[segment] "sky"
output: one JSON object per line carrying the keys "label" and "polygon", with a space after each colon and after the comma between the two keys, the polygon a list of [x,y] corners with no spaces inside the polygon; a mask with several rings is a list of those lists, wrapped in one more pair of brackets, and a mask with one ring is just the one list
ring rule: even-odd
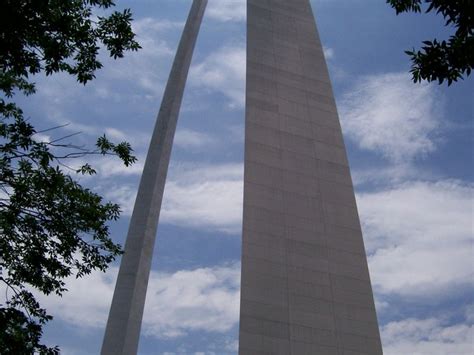
{"label": "sky", "polygon": [[[473,263],[473,121],[474,84],[472,78],[451,86],[411,83],[409,59],[403,51],[419,46],[422,40],[448,37],[452,30],[444,28],[442,18],[433,15],[407,14],[397,16],[384,0],[311,0],[328,63],[352,171],[385,354],[469,354],[473,352],[474,299]],[[238,338],[244,135],[246,8],[244,0],[210,0],[196,47],[181,110],[160,219],[138,354],[236,354]],[[140,161],[127,169],[118,160],[93,158],[89,162],[99,171],[96,177],[81,177],[81,183],[122,206],[122,218],[111,226],[113,239],[123,245],[147,148],[177,46],[192,0],[116,0],[117,9],[131,8],[134,15],[133,28],[143,49],[115,62],[101,53],[104,66],[93,82],[83,86],[67,75],[59,74],[47,78],[36,76],[37,94],[17,100],[38,130],[68,123],[63,129],[38,135],[39,139],[49,140],[81,131],[71,142],[91,146],[103,132],[114,141],[130,141]],[[67,280],[69,292],[62,297],[40,297],[42,303],[55,318],[47,327],[44,340],[49,344],[60,346],[64,355],[78,355],[99,353],[119,263],[114,263],[106,273],[94,273],[85,278]]]}

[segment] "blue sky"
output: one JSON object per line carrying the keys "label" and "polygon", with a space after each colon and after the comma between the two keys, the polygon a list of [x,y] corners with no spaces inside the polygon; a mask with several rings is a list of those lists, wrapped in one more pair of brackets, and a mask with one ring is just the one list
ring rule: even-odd
{"label": "blue sky", "polygon": [[[312,0],[331,75],[351,165],[383,341],[385,354],[467,354],[473,351],[474,304],[472,231],[473,203],[473,80],[469,79],[451,87],[410,83],[408,57],[402,52],[436,36],[446,38],[450,32],[439,17],[423,15],[396,15],[383,0]],[[236,354],[238,332],[242,199],[245,66],[245,0],[210,0],[197,45],[179,120],[162,211],[140,343],[140,354]],[[178,41],[190,6],[191,0],[116,0],[118,8],[132,7],[135,20],[134,27],[143,49],[116,62],[103,56],[104,68],[97,73],[97,79],[84,87],[65,75],[37,78],[38,94],[19,101],[38,129],[69,123],[61,132],[48,132],[38,138],[49,139],[69,133],[80,132],[73,143],[92,145],[96,137],[105,132],[112,139],[131,142],[140,160],[134,167],[125,169],[114,159],[93,159],[99,174],[81,182],[123,206],[122,218],[111,227],[115,240],[123,243],[149,140]],[[106,274],[95,273],[82,280],[68,280],[69,293],[62,298],[42,298],[43,303],[55,317],[44,335],[49,343],[60,345],[64,354],[93,354],[99,352],[118,266],[114,264]]]}

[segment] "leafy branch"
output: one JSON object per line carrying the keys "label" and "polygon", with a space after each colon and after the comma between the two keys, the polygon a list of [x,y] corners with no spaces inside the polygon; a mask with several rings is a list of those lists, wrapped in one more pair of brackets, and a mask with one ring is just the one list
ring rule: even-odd
{"label": "leafy branch", "polygon": [[436,81],[440,84],[447,80],[448,85],[470,75],[474,65],[474,2],[470,0],[461,0],[457,1],[447,0],[386,0],[395,10],[397,15],[406,12],[422,13],[423,9],[423,3],[427,6],[424,12],[427,13],[434,12],[443,16],[445,20],[445,26],[455,28],[455,33],[447,40],[440,40],[436,39],[424,41],[421,50],[412,49],[404,52],[410,56],[412,64],[411,70],[412,78],[415,83],[423,80],[432,81]]}

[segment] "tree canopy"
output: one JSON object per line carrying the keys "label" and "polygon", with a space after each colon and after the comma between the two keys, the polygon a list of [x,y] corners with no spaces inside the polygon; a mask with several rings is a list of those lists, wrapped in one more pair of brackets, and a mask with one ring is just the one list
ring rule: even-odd
{"label": "tree canopy", "polygon": [[405,52],[411,57],[412,67],[410,71],[414,82],[420,82],[421,80],[434,81],[438,81],[440,85],[445,81],[450,85],[460,79],[469,76],[474,65],[474,0],[386,0],[395,10],[397,14],[408,12],[422,13],[423,9],[425,13],[434,12],[443,16],[445,20],[445,26],[453,27],[455,31],[448,40],[433,39],[424,41],[421,50],[412,49]]}
{"label": "tree canopy", "polygon": [[93,79],[95,71],[102,67],[98,54],[102,47],[112,58],[121,58],[126,51],[135,51],[140,47],[131,28],[132,15],[129,9],[96,16],[96,12],[104,13],[115,4],[110,0],[0,0],[0,91],[4,94],[0,98],[0,286],[6,295],[5,302],[0,301],[0,349],[2,354],[58,354],[60,349],[41,344],[42,328],[52,318],[36,299],[34,293],[62,295],[66,291],[64,279],[69,276],[81,277],[95,270],[104,270],[121,252],[121,247],[112,240],[107,222],[118,219],[120,210],[118,205],[106,201],[98,194],[80,185],[76,177],[82,174],[95,174],[94,168],[87,163],[72,171],[67,164],[69,159],[94,155],[113,155],[119,157],[127,167],[136,160],[128,143],[113,144],[104,136],[98,138],[95,148],[89,149],[65,143],[64,137],[45,142],[39,140],[37,131],[12,99],[17,92],[29,95],[35,93],[34,75],[43,72],[49,75],[58,72],[65,72],[75,76],[80,83],[84,84]]}

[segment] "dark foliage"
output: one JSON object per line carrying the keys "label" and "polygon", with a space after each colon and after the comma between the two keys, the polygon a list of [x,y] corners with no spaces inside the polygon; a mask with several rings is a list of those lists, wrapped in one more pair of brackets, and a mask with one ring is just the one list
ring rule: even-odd
{"label": "dark foliage", "polygon": [[440,40],[436,39],[424,41],[421,50],[411,50],[405,52],[410,56],[412,63],[411,71],[414,83],[422,80],[433,81],[438,81],[440,85],[445,81],[450,85],[460,79],[469,76],[474,65],[474,1],[468,0],[386,0],[396,11],[397,15],[404,12],[423,12],[428,13],[432,11],[443,16],[446,22],[445,25],[455,28],[455,33],[447,40]]}
{"label": "dark foliage", "polygon": [[16,88],[29,90],[34,88],[25,80],[29,75],[44,71],[48,74],[64,71],[77,77],[78,82],[85,83],[94,78],[94,72],[102,66],[97,57],[102,42],[113,58],[122,57],[125,50],[137,50],[139,46],[130,27],[131,13],[128,9],[121,12],[114,12],[106,17],[99,16],[95,22],[92,13],[94,7],[105,9],[115,5],[111,0],[1,0],[0,25],[0,88],[8,95]]}
{"label": "dark foliage", "polygon": [[92,155],[113,155],[119,157],[127,167],[136,160],[128,143],[113,144],[104,136],[99,138],[93,150],[64,143],[64,137],[48,142],[40,142],[35,128],[23,116],[22,110],[13,102],[8,101],[18,92],[29,95],[36,91],[31,76],[44,71],[47,75],[63,71],[75,76],[83,84],[94,78],[94,72],[102,66],[98,58],[100,45],[114,58],[122,57],[125,51],[137,50],[139,46],[131,29],[131,12],[127,10],[95,18],[92,10],[103,11],[115,5],[109,0],[0,0],[0,90],[3,95],[0,99],[0,288],[5,291],[5,301],[0,303],[0,354],[59,354],[59,349],[41,344],[42,329],[44,324],[52,319],[33,296],[38,293],[62,295],[66,291],[64,279],[70,276],[82,277],[94,270],[105,270],[110,262],[121,253],[121,247],[113,242],[109,234],[108,222],[118,219],[119,205],[104,201],[102,197],[79,184],[75,175],[95,174],[95,170],[87,163],[75,171],[67,167],[67,160]]}
{"label": "dark foliage", "polygon": [[13,307],[7,308],[0,308],[0,344],[1,354],[9,354],[28,355],[38,353],[44,355],[56,355],[60,353],[58,347],[48,347],[40,343],[40,339],[42,335],[42,324],[29,319],[23,312]]}

